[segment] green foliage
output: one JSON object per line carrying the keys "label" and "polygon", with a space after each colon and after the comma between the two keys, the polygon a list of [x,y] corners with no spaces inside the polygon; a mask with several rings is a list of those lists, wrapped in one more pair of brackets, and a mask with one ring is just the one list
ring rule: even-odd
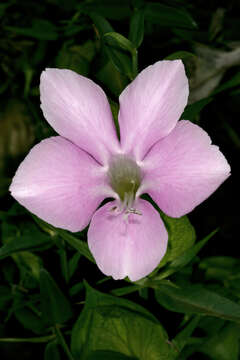
{"label": "green foliage", "polygon": [[145,13],[146,20],[164,27],[180,27],[192,29],[195,29],[197,26],[196,22],[192,18],[190,14],[185,10],[172,7],[157,3],[146,2],[144,14]]}
{"label": "green foliage", "polygon": [[1,285],[0,288],[0,311],[5,309],[9,302],[12,298],[12,296],[11,291],[9,287],[5,285]]}
{"label": "green foliage", "polygon": [[22,325],[25,329],[30,329],[33,333],[38,334],[42,334],[45,330],[45,325],[41,317],[35,313],[30,309],[26,307],[15,308],[14,314],[16,318]]}
{"label": "green foliage", "polygon": [[186,254],[187,250],[192,247],[196,239],[195,231],[189,220],[187,216],[184,216],[180,218],[171,218],[166,215],[162,213],[161,216],[163,220],[168,231],[169,241],[167,252],[165,256],[162,260],[160,264],[161,267],[165,265],[168,262],[173,262],[174,259],[179,258],[182,254]]}
{"label": "green foliage", "polygon": [[57,346],[56,342],[49,342],[46,347],[45,349],[44,356],[44,360],[61,360],[61,357],[58,345]]}
{"label": "green foliage", "polygon": [[202,345],[199,351],[207,355],[214,360],[239,360],[239,350],[240,330],[240,326],[233,324],[227,324],[222,330],[215,334],[206,341]]}
{"label": "green foliage", "polygon": [[185,287],[179,287],[171,286],[164,284],[156,284],[156,289],[155,293],[157,301],[166,308],[171,311],[180,312],[190,314],[194,313],[214,316],[223,319],[234,321],[240,324],[240,305],[226,298],[206,289],[201,285],[193,285]]}
{"label": "green foliage", "polygon": [[198,325],[200,318],[199,316],[194,316],[189,322],[184,329],[180,331],[172,341],[173,343],[176,347],[178,351],[180,353],[187,344],[193,332]]}
{"label": "green foliage", "polygon": [[88,360],[136,360],[136,358],[130,357],[114,351],[98,350],[100,351],[95,351],[91,353],[90,354],[87,359]]}
{"label": "green foliage", "polygon": [[65,322],[71,318],[72,314],[72,310],[71,305],[51,276],[45,269],[41,269],[40,274],[40,283],[41,305],[42,315],[43,319],[46,324],[51,325],[61,324]]}
{"label": "green foliage", "polygon": [[27,37],[32,37],[39,40],[55,40],[58,38],[57,29],[52,23],[47,20],[39,19],[34,19],[32,23],[32,26],[27,28],[22,28],[11,26],[6,26],[5,28],[10,31],[19,35],[23,35]]}
{"label": "green foliage", "polygon": [[64,230],[56,228],[55,228],[49,224],[48,224],[35,216],[33,216],[35,221],[46,231],[49,232],[54,236],[58,235],[59,236],[68,243],[74,248],[79,251],[79,253],[86,257],[87,258],[91,261],[94,262],[94,260],[88,248],[87,244],[83,241],[72,235],[68,232]]}
{"label": "green foliage", "polygon": [[38,231],[31,235],[29,234],[24,235],[20,235],[14,238],[13,238],[0,248],[0,259],[3,259],[8,256],[12,254],[26,250],[38,250],[44,247],[50,243],[51,239],[44,234]]}
{"label": "green foliage", "polygon": [[205,98],[195,102],[195,103],[188,105],[185,109],[181,117],[181,119],[193,121],[193,123],[197,116],[204,107],[210,103],[213,99],[213,98],[208,97],[210,98]]}
{"label": "green foliage", "polygon": [[[212,360],[237,360],[240,355],[240,263],[235,250],[239,218],[236,212],[231,215],[232,201],[236,196],[239,185],[237,170],[240,144],[238,126],[234,121],[239,118],[239,20],[237,16],[237,5],[232,4],[223,10],[215,0],[207,5],[183,0],[166,0],[162,2],[141,0],[44,0],[40,2],[6,0],[0,4],[1,33],[0,42],[1,63],[0,68],[0,106],[0,263],[0,357],[9,360],[17,356],[22,359],[67,360],[184,360],[207,357]],[[66,68],[88,77],[104,88],[108,98],[119,138],[120,134],[118,120],[119,105],[118,96],[143,68],[161,59],[183,61],[190,86],[190,100],[180,118],[197,123],[209,132],[213,140],[226,153],[235,174],[228,185],[214,196],[191,215],[175,219],[164,215],[150,198],[144,196],[159,212],[168,231],[169,238],[167,253],[154,271],[145,278],[133,283],[127,279],[117,281],[100,273],[88,248],[86,229],[76,234],[52,226],[26,211],[9,196],[8,188],[18,166],[31,147],[43,139],[56,134],[44,120],[39,105],[39,80],[41,72],[48,67]],[[96,290],[89,286],[86,281],[92,284]]]}
{"label": "green foliage", "polygon": [[92,352],[102,350],[100,351],[108,350],[119,353],[126,356],[131,359],[145,359],[146,355],[150,359],[173,359],[173,351],[167,341],[167,335],[159,322],[143,308],[138,305],[125,300],[102,294],[94,290],[87,285],[87,294],[85,306],[81,314],[74,327],[72,335],[72,350],[73,354],[76,358],[81,356],[82,360],[92,358]]}
{"label": "green foliage", "polygon": [[203,239],[197,243],[193,246],[188,248],[185,252],[180,252],[182,253],[177,255],[180,255],[175,259],[158,275],[157,279],[163,279],[168,276],[179,270],[193,260],[194,258],[207,242],[214,236],[217,231],[218,230],[215,230]]}
{"label": "green foliage", "polygon": [[133,14],[130,21],[129,38],[129,39],[136,49],[139,48],[143,40],[144,34],[144,14],[143,10],[136,10]]}

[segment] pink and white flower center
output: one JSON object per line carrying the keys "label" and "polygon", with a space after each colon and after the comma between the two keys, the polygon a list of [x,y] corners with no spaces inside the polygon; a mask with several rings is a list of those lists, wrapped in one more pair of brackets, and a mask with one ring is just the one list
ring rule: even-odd
{"label": "pink and white flower center", "polygon": [[134,213],[135,214],[141,215],[141,212],[134,208],[134,205],[137,191],[140,186],[142,179],[141,169],[134,160],[124,155],[116,155],[111,159],[109,167],[108,174],[109,182],[111,187],[117,194],[119,198],[120,202],[119,206],[114,206],[111,210],[118,214],[123,212],[126,214]]}

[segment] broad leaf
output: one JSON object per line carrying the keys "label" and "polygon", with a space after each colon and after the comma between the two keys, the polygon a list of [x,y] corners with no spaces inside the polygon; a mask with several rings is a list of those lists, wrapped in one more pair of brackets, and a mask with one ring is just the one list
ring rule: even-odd
{"label": "broad leaf", "polygon": [[60,356],[59,346],[55,343],[57,342],[49,342],[46,347],[45,349],[44,356],[44,360],[61,360],[61,354]]}
{"label": "broad leaf", "polygon": [[135,51],[134,45],[133,45],[131,41],[126,38],[122,35],[116,32],[109,32],[105,33],[103,38],[106,44],[110,46],[119,48],[123,50],[128,51],[131,53]]}
{"label": "broad leaf", "polygon": [[183,59],[181,60],[188,59],[194,57],[196,57],[196,55],[190,52],[184,51],[179,51],[175,52],[169,55],[164,59],[166,60],[170,60]]}
{"label": "broad leaf", "polygon": [[87,13],[95,12],[100,15],[110,19],[116,20],[120,20],[125,18],[129,16],[130,15],[130,11],[129,0],[92,0],[94,1],[80,2],[79,1],[78,9]]}
{"label": "broad leaf", "polygon": [[240,305],[230,300],[211,291],[205,289],[200,285],[194,285],[186,287],[177,287],[159,284],[155,284],[155,295],[158,302],[163,306],[169,310],[176,312],[192,314],[192,313],[208,315],[217,317],[223,319],[234,321],[240,323]]}
{"label": "broad leaf", "polygon": [[[33,229],[34,230],[29,233],[26,232],[21,235],[21,234],[15,234],[15,229],[13,229],[13,234],[7,235],[4,230],[4,238],[7,236],[6,242],[0,249],[0,259],[6,258],[8,256],[18,252],[28,250],[28,251],[39,250],[43,248],[45,248],[51,245],[51,238],[45,234],[40,232],[37,228],[32,227]],[[10,226],[11,225],[7,224],[6,225],[6,226],[9,230]]]}
{"label": "broad leaf", "polygon": [[41,318],[38,316],[31,310],[25,307],[24,308],[20,308],[15,310],[14,313],[17,319],[22,325],[24,328],[30,330],[36,334],[40,334],[44,332],[45,330],[45,325]]}
{"label": "broad leaf", "polygon": [[150,313],[140,306],[129,301],[100,293],[87,286],[87,295],[84,309],[81,314],[74,327],[72,335],[72,352],[74,357],[83,360],[91,360],[92,352],[101,351],[110,351],[117,352],[132,359],[145,360],[149,360],[174,359],[173,354],[173,350],[168,343],[167,335],[161,325]]}
{"label": "broad leaf", "polygon": [[195,22],[189,13],[185,10],[180,9],[164,5],[163,4],[147,2],[145,8],[145,16],[146,20],[155,24],[166,27],[181,27],[191,29],[198,28]]}
{"label": "broad leaf", "polygon": [[218,87],[217,88],[213,93],[213,95],[215,95],[230,88],[235,87],[240,85],[240,72],[237,72],[232,78],[224,83]]}
{"label": "broad leaf", "polygon": [[42,314],[44,322],[49,325],[61,324],[65,322],[71,318],[72,312],[71,305],[51,276],[45,269],[41,269],[40,274],[40,282],[41,304]]}
{"label": "broad leaf", "polygon": [[98,350],[100,351],[95,351],[90,354],[87,359],[88,360],[138,360],[134,357],[135,358],[127,356],[118,352],[112,351],[102,350]]}
{"label": "broad leaf", "polygon": [[131,18],[130,22],[129,39],[135,47],[137,49],[141,44],[143,40],[144,34],[144,14],[143,10],[139,10],[135,11]]}
{"label": "broad leaf", "polygon": [[198,351],[208,355],[211,359],[216,360],[239,360],[239,350],[240,330],[240,326],[235,324],[227,324],[222,330],[217,332],[210,338],[205,341],[198,350]]}
{"label": "broad leaf", "polygon": [[32,215],[37,224],[44,230],[54,236],[58,235],[74,248],[79,251],[80,255],[81,254],[90,260],[90,261],[95,262],[93,257],[90,251],[89,251],[87,243],[77,238],[73,235],[71,234],[67,231],[62,229],[56,228],[40,219],[34,215]]}
{"label": "broad leaf", "polygon": [[195,244],[195,245],[186,250],[182,255],[177,257],[165,268],[158,275],[158,276],[154,278],[160,280],[169,276],[183,267],[193,260],[194,258],[203,247],[208,241],[210,239],[215,235],[218,230],[218,228],[211,233],[203,239]]}
{"label": "broad leaf", "polygon": [[41,40],[56,40],[58,37],[57,29],[54,24],[53,24],[47,20],[41,19],[34,19],[31,27],[27,28],[9,26],[5,26],[5,30],[6,29],[19,35],[21,35]]}
{"label": "broad leaf", "polygon": [[200,318],[199,316],[195,316],[186,326],[183,330],[180,331],[172,341],[172,343],[176,346],[178,351],[181,352],[182,350],[188,342],[189,339],[193,332],[197,326],[199,322]]}
{"label": "broad leaf", "polygon": [[186,252],[190,248],[192,247],[195,241],[196,237],[195,231],[189,220],[187,216],[184,216],[180,218],[171,218],[161,212],[161,216],[164,222],[168,232],[168,248],[166,254],[160,263],[160,267],[164,266],[167,262],[171,262]]}
{"label": "broad leaf", "polygon": [[214,98],[208,97],[207,97],[187,106],[184,111],[181,117],[181,119],[193,121],[197,118],[196,117],[206,105],[210,103],[213,99]]}
{"label": "broad leaf", "polygon": [[0,310],[6,309],[5,308],[9,302],[10,300],[11,302],[12,296],[11,289],[7,286],[3,285],[0,285]]}

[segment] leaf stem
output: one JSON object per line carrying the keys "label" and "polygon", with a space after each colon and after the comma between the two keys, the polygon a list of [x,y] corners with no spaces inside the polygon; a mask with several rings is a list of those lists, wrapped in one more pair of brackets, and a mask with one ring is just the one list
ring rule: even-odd
{"label": "leaf stem", "polygon": [[134,80],[138,73],[138,53],[137,49],[133,49],[135,50],[132,53],[132,69],[133,79],[131,80]]}
{"label": "leaf stem", "polygon": [[56,335],[54,334],[52,335],[40,337],[26,338],[0,338],[0,342],[8,342],[15,343],[19,342],[36,343],[42,343],[47,342],[56,338]]}
{"label": "leaf stem", "polygon": [[56,325],[55,327],[55,331],[60,344],[61,344],[69,360],[74,360],[73,356],[72,355],[64,338],[61,332],[59,325]]}

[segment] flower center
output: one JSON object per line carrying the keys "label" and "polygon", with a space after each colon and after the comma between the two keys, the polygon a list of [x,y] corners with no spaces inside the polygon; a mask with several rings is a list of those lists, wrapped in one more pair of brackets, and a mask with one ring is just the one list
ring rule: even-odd
{"label": "flower center", "polygon": [[136,163],[136,162],[124,155],[117,155],[111,160],[108,172],[109,181],[112,188],[119,196],[124,208],[131,209],[133,205],[135,198],[136,193],[141,183],[141,178],[142,180],[140,168]]}

